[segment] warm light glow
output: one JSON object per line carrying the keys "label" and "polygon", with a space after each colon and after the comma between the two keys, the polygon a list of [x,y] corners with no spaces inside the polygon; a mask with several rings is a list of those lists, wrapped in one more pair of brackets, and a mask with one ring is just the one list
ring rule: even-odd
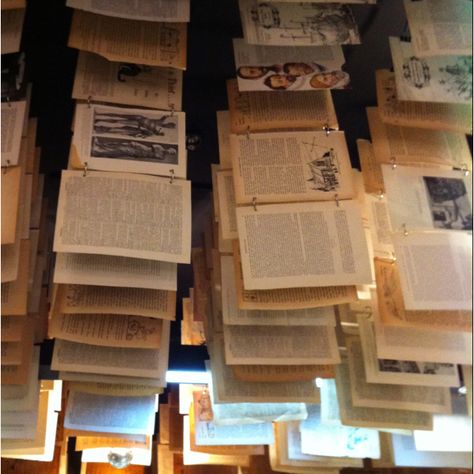
{"label": "warm light glow", "polygon": [[166,383],[191,384],[208,384],[208,376],[207,372],[203,371],[182,371],[168,370],[166,374]]}

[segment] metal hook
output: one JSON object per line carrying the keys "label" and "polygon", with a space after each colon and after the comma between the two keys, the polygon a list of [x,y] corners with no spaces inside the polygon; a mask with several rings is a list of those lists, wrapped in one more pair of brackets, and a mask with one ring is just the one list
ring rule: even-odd
{"label": "metal hook", "polygon": [[87,176],[88,166],[88,162],[86,162],[88,161],[84,162],[83,173],[83,177],[86,177]]}
{"label": "metal hook", "polygon": [[390,160],[390,162],[392,170],[396,169],[397,167],[397,165],[395,157],[392,157]]}
{"label": "metal hook", "polygon": [[378,196],[379,200],[382,200],[384,197],[384,191],[385,190],[381,189],[380,188]]}
{"label": "metal hook", "polygon": [[402,224],[403,235],[406,237],[406,235],[407,237],[409,233],[406,227],[406,224]]}
{"label": "metal hook", "polygon": [[90,110],[91,107],[91,103],[93,98],[90,94],[87,99],[87,105]]}
{"label": "metal hook", "polygon": [[170,169],[170,179],[169,183],[172,184],[173,184],[175,177],[175,173],[173,169]]}
{"label": "metal hook", "polygon": [[252,205],[254,209],[254,211],[257,211],[257,198],[255,197],[253,197],[252,201]]}
{"label": "metal hook", "polygon": [[336,204],[337,207],[340,207],[340,204],[337,192],[334,197]]}

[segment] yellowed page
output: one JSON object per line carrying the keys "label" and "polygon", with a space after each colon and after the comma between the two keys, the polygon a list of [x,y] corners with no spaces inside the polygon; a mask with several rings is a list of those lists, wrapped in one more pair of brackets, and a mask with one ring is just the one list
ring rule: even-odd
{"label": "yellowed page", "polygon": [[1,241],[2,245],[7,244],[14,244],[17,238],[17,231],[19,236],[19,213],[20,195],[22,176],[23,172],[20,166],[13,167],[2,169],[1,178],[1,192],[2,196],[1,203]]}
{"label": "yellowed page", "polygon": [[80,392],[101,395],[107,395],[117,397],[137,397],[157,395],[163,393],[164,388],[156,387],[134,383],[132,378],[131,383],[126,384],[124,383],[104,383],[87,381],[85,382],[69,382],[68,385],[70,389]]}
{"label": "yellowed page", "polygon": [[29,321],[27,316],[23,317],[13,316],[7,316],[1,315],[1,339],[2,343],[6,342],[21,341],[25,328]]}
{"label": "yellowed page", "polygon": [[[122,173],[100,172],[87,172],[87,176],[83,177],[83,172],[63,170],[59,198],[53,251],[113,255],[181,263],[190,263],[191,231],[191,204],[190,181],[174,180],[171,184],[168,178]],[[122,209],[122,215],[119,221],[112,211],[116,207]],[[132,213],[129,217],[126,209]]]}
{"label": "yellowed page", "polygon": [[22,361],[21,365],[1,365],[1,381],[2,385],[21,385],[27,383],[28,375],[32,361],[29,360]]}
{"label": "yellowed page", "polygon": [[81,451],[85,449],[104,447],[135,448],[134,447],[148,448],[151,444],[151,437],[145,436],[143,441],[139,435],[134,436],[120,437],[114,437],[76,436],[75,451]]}
{"label": "yellowed page", "polygon": [[258,203],[272,202],[317,201],[352,198],[355,194],[350,161],[344,133],[336,131],[328,135],[321,130],[311,132],[296,132],[262,133],[246,135],[231,135],[230,141],[236,202],[240,204],[250,204],[256,199]]}
{"label": "yellowed page", "polygon": [[297,94],[287,94],[283,91],[276,91],[269,95],[266,91],[239,92],[236,79],[227,81],[227,91],[230,119],[230,132],[236,134],[282,130],[282,131],[295,130],[313,130],[325,127],[336,130],[339,128],[330,90],[301,91]]}
{"label": "yellowed page", "polygon": [[214,188],[214,195],[217,194],[219,214],[219,223],[221,230],[223,239],[228,240],[238,239],[236,217],[236,207],[234,187],[233,174],[232,170],[221,170],[216,173],[216,179],[217,189]]}
{"label": "yellowed page", "polygon": [[33,336],[35,327],[34,323],[26,326],[22,334],[22,338],[20,341],[10,342],[2,342],[1,346],[2,356],[1,361],[2,365],[22,365],[31,361],[33,349]]}
{"label": "yellowed page", "polygon": [[2,10],[13,9],[17,9],[26,8],[26,0],[2,0],[1,3],[1,8]]}
{"label": "yellowed page", "polygon": [[364,185],[364,188],[367,193],[376,193],[378,194],[383,193],[384,187],[383,179],[380,165],[376,160],[372,143],[370,141],[362,139],[356,139],[357,147]]}
{"label": "yellowed page", "polygon": [[207,308],[210,300],[210,284],[209,275],[207,274],[206,263],[203,248],[192,248],[192,255],[193,279],[193,320],[198,321],[203,321],[207,312]]}
{"label": "yellowed page", "polygon": [[382,324],[387,326],[414,327],[422,329],[445,331],[455,331],[472,332],[472,316],[471,311],[429,310],[407,310],[405,309],[397,263],[393,262],[385,261],[381,259],[375,259],[375,268],[377,295],[380,318]]}
{"label": "yellowed page", "polygon": [[223,111],[217,111],[216,114],[218,136],[219,154],[219,161],[221,169],[231,169],[232,165],[230,153],[230,147],[229,138],[231,133],[230,116],[230,112],[227,110]]}
{"label": "yellowed page", "polygon": [[1,282],[4,283],[14,281],[16,280],[18,276],[20,257],[20,240],[21,239],[17,238],[16,242],[11,244],[6,244],[1,246]]}
{"label": "yellowed page", "polygon": [[213,211],[214,217],[214,221],[218,223],[220,220],[219,212],[220,214],[219,203],[218,193],[217,180],[217,174],[222,167],[218,164],[212,163],[211,166],[212,193]]}
{"label": "yellowed page", "polygon": [[57,285],[58,291],[53,306],[54,313],[79,314],[87,313],[94,314],[116,314],[142,316],[170,320],[175,320],[176,293],[167,291],[131,288],[107,287],[88,285]]}
{"label": "yellowed page", "polygon": [[147,22],[109,17],[78,10],[75,9],[70,32],[68,46],[101,55],[111,61],[115,61],[142,64],[153,66],[173,67],[179,69],[186,69],[186,23],[165,23]]}
{"label": "yellowed page", "polygon": [[181,323],[181,345],[192,345],[197,346],[205,344],[206,339],[205,338],[203,323],[202,321],[194,321],[193,314],[191,298],[183,298],[182,302],[183,306],[183,319]]}
{"label": "yellowed page", "polygon": [[234,241],[234,258],[235,278],[238,308],[242,310],[285,310],[313,308],[345,303],[357,300],[357,294],[356,287],[352,285],[344,286],[315,287],[311,288],[290,288],[266,290],[248,290],[244,288],[239,245],[238,241]]}
{"label": "yellowed page", "polygon": [[[1,46],[1,54],[19,53],[20,48],[25,12],[25,8],[20,9],[8,9],[3,11],[2,16]],[[2,107],[3,109],[3,102]]]}
{"label": "yellowed page", "polygon": [[378,108],[383,121],[394,125],[425,128],[437,130],[446,130],[468,134],[472,134],[472,106],[463,104],[447,104],[427,102],[419,102],[401,101],[397,99],[395,79],[395,74],[385,69],[376,71],[376,87]]}
{"label": "yellowed page", "polygon": [[162,320],[138,316],[107,314],[66,314],[56,313],[50,320],[49,332],[50,336],[75,342],[112,347],[130,347],[159,349],[162,329]]}
{"label": "yellowed page", "polygon": [[122,392],[128,395],[133,395],[133,393],[142,393],[139,391],[144,390],[146,394],[149,394],[148,389],[153,388],[156,393],[163,391],[164,382],[158,378],[127,376],[105,374],[101,374],[90,372],[80,372],[66,371],[60,370],[60,380],[72,382],[82,382],[86,386],[94,387],[102,393],[106,390],[111,394],[115,396],[121,396]]}
{"label": "yellowed page", "polygon": [[[7,102],[2,102],[1,109],[2,132],[1,155],[1,163],[2,167],[15,166],[19,164],[21,143],[22,129],[26,114],[26,100],[21,101]],[[12,14],[10,12],[2,14],[2,48],[3,46],[3,32],[5,29],[6,20],[5,16]],[[16,13],[18,10],[11,10],[12,13]],[[2,176],[2,186],[4,181]],[[27,150],[23,148],[23,152]]]}
{"label": "yellowed page", "polygon": [[310,381],[319,378],[334,378],[334,365],[301,365],[296,365],[283,366],[279,365],[232,365],[231,369],[235,378],[244,382],[289,382]]}

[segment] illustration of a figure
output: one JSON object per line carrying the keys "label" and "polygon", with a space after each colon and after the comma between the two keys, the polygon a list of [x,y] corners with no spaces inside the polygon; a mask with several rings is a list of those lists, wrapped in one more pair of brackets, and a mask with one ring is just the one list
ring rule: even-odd
{"label": "illustration of a figure", "polygon": [[315,190],[327,192],[336,190],[339,186],[339,180],[338,178],[339,170],[335,161],[334,152],[333,150],[329,150],[320,157],[308,163],[312,176],[308,181],[313,181]]}
{"label": "illustration of a figure", "polygon": [[207,390],[203,390],[199,399],[199,421],[212,421],[213,419],[212,407],[209,393]]}

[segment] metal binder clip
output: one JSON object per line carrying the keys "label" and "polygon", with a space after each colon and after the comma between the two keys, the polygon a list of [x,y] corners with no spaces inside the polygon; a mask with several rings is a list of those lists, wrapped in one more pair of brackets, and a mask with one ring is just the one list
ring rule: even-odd
{"label": "metal binder clip", "polygon": [[335,201],[337,207],[340,207],[340,204],[337,192],[334,197]]}
{"label": "metal binder clip", "polygon": [[170,179],[169,183],[172,184],[173,184],[175,177],[175,173],[173,169],[170,169]]}
{"label": "metal binder clip", "polygon": [[125,452],[123,453],[110,451],[107,457],[109,462],[111,466],[118,469],[122,469],[130,465],[133,459],[133,455],[131,451]]}
{"label": "metal binder clip", "polygon": [[89,95],[87,99],[87,104],[88,108],[91,108],[92,99],[93,99],[91,95]]}
{"label": "metal binder clip", "polygon": [[2,168],[2,173],[5,174],[6,174],[8,169],[11,165],[10,159],[9,161],[7,158],[6,163],[6,165],[3,165]]}
{"label": "metal binder clip", "polygon": [[88,161],[84,162],[83,173],[83,177],[86,177],[87,175],[88,167],[88,163],[86,162]]}
{"label": "metal binder clip", "polygon": [[396,159],[393,156],[390,160],[390,162],[392,170],[396,169],[397,167]]}
{"label": "metal binder clip", "polygon": [[327,137],[328,136],[329,136],[331,132],[331,131],[335,130],[332,128],[328,126],[330,125],[326,124],[322,127],[323,131],[325,131]]}
{"label": "metal binder clip", "polygon": [[384,197],[384,190],[382,189],[380,189],[378,195],[379,200],[382,200]]}
{"label": "metal binder clip", "polygon": [[406,227],[406,224],[402,224],[402,228],[403,234],[405,237],[408,236],[409,232],[408,234],[408,231]]}
{"label": "metal binder clip", "polygon": [[255,197],[253,197],[252,202],[252,204],[254,211],[257,211],[257,198]]}
{"label": "metal binder clip", "polygon": [[251,139],[250,138],[250,128],[251,127],[247,126],[246,133],[247,140]]}

